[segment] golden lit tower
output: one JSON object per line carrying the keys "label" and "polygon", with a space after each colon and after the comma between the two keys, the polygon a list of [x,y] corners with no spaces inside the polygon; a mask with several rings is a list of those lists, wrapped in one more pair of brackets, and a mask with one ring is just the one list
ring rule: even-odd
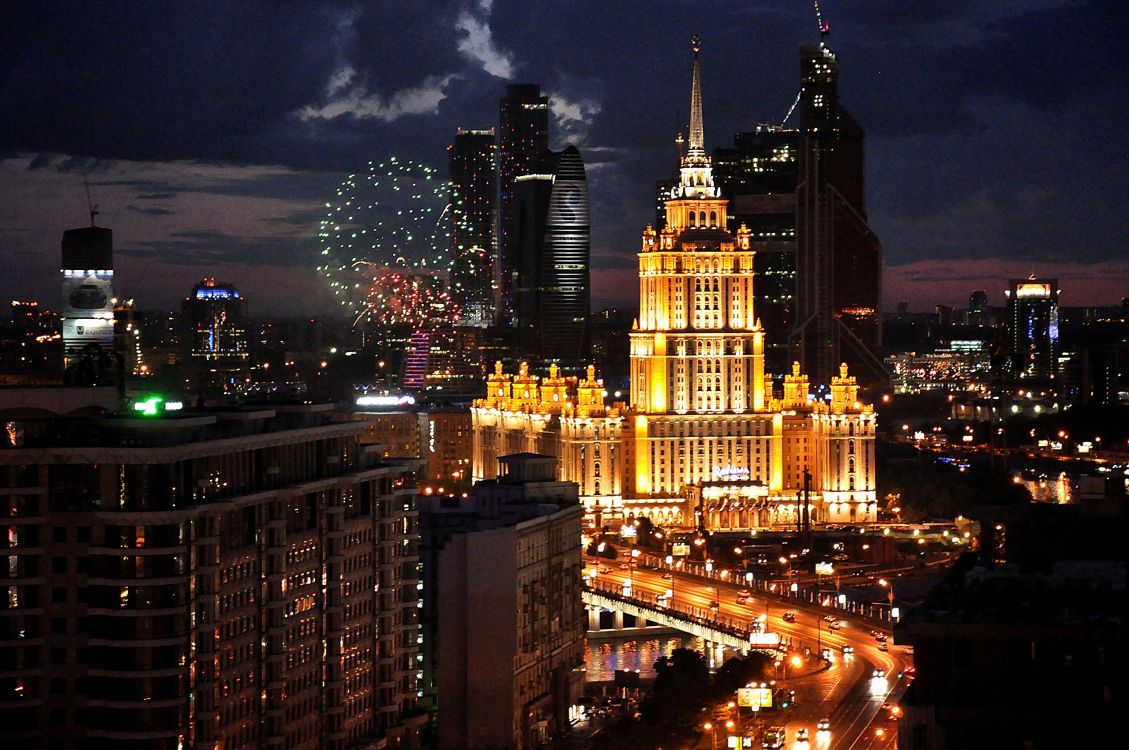
{"label": "golden lit tower", "polygon": [[[649,227],[644,231],[640,260],[640,317],[631,335],[632,374],[631,402],[637,414],[635,432],[637,440],[658,434],[676,438],[706,429],[728,434],[732,424],[748,425],[749,420],[700,420],[695,415],[740,415],[765,410],[764,335],[755,315],[753,289],[753,252],[748,231],[742,226],[734,237],[725,228],[726,204],[713,180],[711,162],[704,149],[699,57],[700,39],[695,36],[689,148],[681,163],[680,179],[666,203],[666,226],[660,233]],[[691,457],[666,454],[662,440],[654,461],[648,449],[636,452],[636,491],[645,494],[676,494],[684,482],[712,479],[712,467],[739,466],[760,477],[743,441],[724,440],[726,450],[699,463]],[[779,477],[770,477],[767,443],[759,453],[768,483],[778,487]]]}
{"label": "golden lit tower", "polygon": [[733,234],[726,230],[726,203],[714,181],[711,161],[705,152],[699,57],[700,40],[695,36],[688,151],[680,161],[679,179],[666,196],[664,228],[645,228],[639,253],[640,313],[631,333],[631,403],[606,406],[604,389],[591,366],[585,380],[562,379],[554,367],[541,382],[524,366],[512,380],[499,366],[488,382],[488,395],[472,405],[474,478],[489,478],[497,457],[522,450],[557,456],[560,478],[578,483],[590,527],[645,518],[665,526],[730,531],[796,527],[805,498],[811,523],[870,523],[876,519],[874,443],[875,413],[858,399],[858,384],[844,364],[831,382],[830,402],[816,399],[798,362],[784,379],[782,397],[774,397],[771,380],[765,376],[765,334],[755,311],[753,234],[743,225]]}

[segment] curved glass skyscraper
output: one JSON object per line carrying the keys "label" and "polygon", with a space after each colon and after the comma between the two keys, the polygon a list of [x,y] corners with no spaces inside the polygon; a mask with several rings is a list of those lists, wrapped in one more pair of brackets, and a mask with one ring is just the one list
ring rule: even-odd
{"label": "curved glass skyscraper", "polygon": [[590,295],[590,231],[587,181],[582,157],[574,145],[558,152],[544,151],[534,172],[515,179],[517,204],[514,239],[519,263],[515,292],[514,312],[521,354],[532,359],[556,362],[567,368],[579,368],[585,355],[585,337]]}

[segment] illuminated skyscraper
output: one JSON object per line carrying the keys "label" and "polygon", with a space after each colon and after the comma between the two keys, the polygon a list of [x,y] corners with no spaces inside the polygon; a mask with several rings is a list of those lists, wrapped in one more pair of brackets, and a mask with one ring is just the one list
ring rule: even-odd
{"label": "illuminated skyscraper", "polygon": [[516,203],[512,238],[518,263],[514,289],[514,324],[518,331],[518,345],[525,355],[537,360],[554,361],[570,368],[579,368],[585,353],[585,336],[590,294],[589,256],[590,252],[588,195],[585,171],[580,153],[573,145],[559,152],[546,151],[538,161],[535,173],[517,177],[515,184]]}
{"label": "illuminated skyscraper", "polygon": [[828,397],[815,399],[799,364],[794,363],[778,394],[765,374],[765,333],[755,309],[754,247],[748,227],[726,230],[727,202],[714,180],[712,164],[705,152],[698,43],[695,39],[689,147],[681,162],[679,182],[667,199],[664,229],[645,228],[639,255],[640,310],[630,337],[630,404],[605,405],[606,390],[591,366],[582,381],[562,377],[555,365],[539,380],[524,363],[515,375],[506,373],[500,361],[487,382],[487,395],[472,406],[474,441],[472,464],[475,479],[491,477],[497,457],[523,449],[558,456],[562,480],[576,481],[592,523],[646,517],[665,525],[728,530],[795,526],[803,515],[815,523],[863,523],[875,520],[874,410],[859,400],[859,385],[844,363],[830,376]]}
{"label": "illuminated skyscraper", "polygon": [[836,55],[824,44],[801,48],[801,127],[796,198],[796,310],[791,338],[793,357],[800,360],[816,384],[826,385],[840,362],[848,362],[866,385],[879,385],[889,380],[881,358],[881,245],[867,223],[865,200],[865,133],[838,103]]}
{"label": "illuminated skyscraper", "polygon": [[183,302],[183,318],[190,331],[187,339],[191,358],[198,371],[198,388],[201,392],[226,393],[237,389],[239,378],[246,373],[248,354],[244,300],[231,284],[217,284],[213,278],[206,278],[193,288],[191,295]]}
{"label": "illuminated skyscraper", "polygon": [[515,205],[515,180],[517,176],[532,172],[542,152],[548,149],[548,98],[542,95],[538,84],[516,84],[507,86],[505,96],[500,100],[499,141],[498,153],[499,195],[498,275],[499,299],[496,315],[497,323],[512,325],[514,314],[514,285],[519,263],[512,235]]}
{"label": "illuminated skyscraper", "polygon": [[1022,380],[1047,380],[1055,378],[1058,373],[1059,337],[1058,298],[1059,291],[1057,279],[1038,279],[1033,273],[1028,279],[1010,280],[1007,292],[1007,325],[1010,337],[1013,372],[1013,376]]}
{"label": "illuminated skyscraper", "polygon": [[91,226],[64,231],[62,244],[63,303],[62,322],[65,365],[71,365],[77,361],[83,348],[92,344],[108,351],[114,350],[113,261],[112,229]]}
{"label": "illuminated skyscraper", "polygon": [[468,130],[458,129],[453,145],[449,147],[451,274],[450,294],[460,309],[460,325],[487,326],[493,322],[494,309],[495,207],[496,175],[496,151],[494,130]]}

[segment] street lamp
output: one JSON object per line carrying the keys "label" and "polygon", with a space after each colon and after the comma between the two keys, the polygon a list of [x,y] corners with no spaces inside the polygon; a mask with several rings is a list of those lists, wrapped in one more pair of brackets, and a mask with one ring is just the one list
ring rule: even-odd
{"label": "street lamp", "polygon": [[716,732],[712,723],[707,721],[702,726],[703,730],[711,733],[711,749],[716,750],[717,745],[717,741]]}
{"label": "street lamp", "polygon": [[885,578],[881,578],[876,582],[882,587],[888,589],[887,594],[887,598],[891,608],[891,615],[890,617],[891,625],[893,624],[895,608],[892,606],[895,600],[895,596],[893,584]]}
{"label": "street lamp", "polygon": [[637,548],[632,548],[631,553],[631,559],[629,562],[629,587],[632,596],[634,596],[633,583],[633,576],[635,567],[637,563],[637,559],[640,554],[640,550]]}

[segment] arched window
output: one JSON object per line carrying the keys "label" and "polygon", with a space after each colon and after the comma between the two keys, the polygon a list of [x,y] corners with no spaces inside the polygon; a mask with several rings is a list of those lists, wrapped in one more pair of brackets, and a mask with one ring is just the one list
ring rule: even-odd
{"label": "arched window", "polygon": [[704,211],[700,212],[699,213],[699,223],[704,227],[706,224],[706,215]]}
{"label": "arched window", "polygon": [[717,224],[717,217],[716,212],[710,211],[710,226],[714,228]]}

